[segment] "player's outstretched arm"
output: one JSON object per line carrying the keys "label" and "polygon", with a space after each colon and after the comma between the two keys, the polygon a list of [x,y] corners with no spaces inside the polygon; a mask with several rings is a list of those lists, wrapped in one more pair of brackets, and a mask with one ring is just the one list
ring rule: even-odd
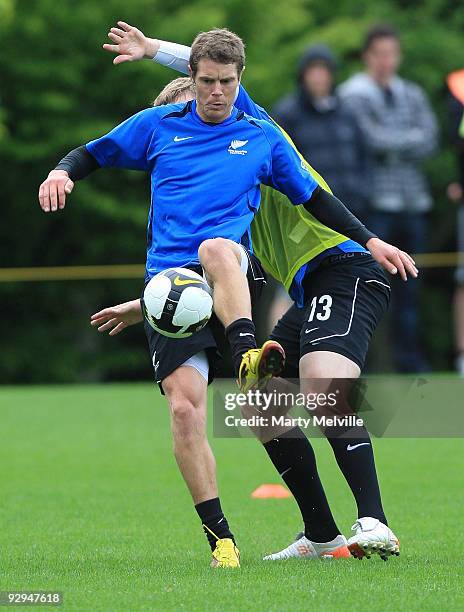
{"label": "player's outstretched arm", "polygon": [[103,48],[109,52],[117,54],[113,61],[115,65],[129,61],[137,61],[143,59],[148,59],[153,60],[161,65],[171,68],[183,74],[188,74],[188,69],[190,53],[190,47],[180,44],[147,37],[137,28],[122,21],[117,22],[118,27],[111,28],[108,37],[116,44],[104,44]]}
{"label": "player's outstretched arm", "polygon": [[419,275],[413,259],[409,254],[390,244],[378,238],[372,238],[366,242],[366,247],[374,259],[387,271],[393,275],[399,273],[403,281],[407,281],[408,276],[415,278]]}
{"label": "player's outstretched arm", "polygon": [[115,336],[129,326],[142,322],[143,318],[140,300],[137,299],[114,306],[106,308],[96,313],[91,316],[90,323],[93,327],[97,327],[98,331],[102,333],[109,330],[109,336]]}
{"label": "player's outstretched arm", "polygon": [[333,195],[318,187],[304,206],[314,217],[332,229],[357,242],[368,249],[375,260],[388,272],[393,275],[399,273],[402,279],[406,282],[408,275],[417,278],[418,272],[414,260],[405,252],[390,244],[383,241],[369,231],[344,205],[340,200]]}
{"label": "player's outstretched arm", "polygon": [[149,59],[153,59],[160,47],[160,42],[156,39],[146,37],[143,32],[123,21],[117,21],[117,27],[111,27],[108,37],[112,40],[114,44],[104,44],[103,48],[108,51],[117,54],[113,61],[115,65],[130,61],[137,61],[145,58]]}
{"label": "player's outstretched arm", "polygon": [[99,163],[96,160],[87,150],[85,146],[81,146],[68,153],[50,173],[45,181],[40,185],[39,192],[39,202],[41,207],[44,212],[53,212],[63,209],[66,203],[66,196],[72,192],[75,181],[83,179],[89,174],[100,167]]}
{"label": "player's outstretched arm", "polygon": [[66,195],[71,193],[75,184],[70,178],[67,171],[54,169],[49,174],[46,180],[40,185],[39,192],[39,202],[41,207],[44,212],[56,211],[65,207]]}

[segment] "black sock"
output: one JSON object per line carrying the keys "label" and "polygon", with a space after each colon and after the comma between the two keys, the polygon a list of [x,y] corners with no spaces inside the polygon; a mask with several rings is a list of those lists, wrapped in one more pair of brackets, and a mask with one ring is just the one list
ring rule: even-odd
{"label": "black sock", "polygon": [[383,510],[380,491],[376,471],[373,450],[370,437],[365,427],[346,428],[332,427],[324,432],[331,446],[338,464],[355,498],[358,510],[358,518],[368,516],[376,518],[386,525],[388,524]]}
{"label": "black sock", "polygon": [[305,527],[305,536],[313,542],[327,542],[333,540],[340,532],[336,525],[327,501],[317,470],[316,460],[312,446],[301,429],[297,427],[268,442],[263,444],[271,460],[296,500],[301,512]]}
{"label": "black sock", "polygon": [[230,344],[235,374],[237,377],[238,374],[243,354],[250,349],[256,348],[257,346],[255,335],[255,327],[253,321],[247,318],[240,318],[229,325],[225,330],[225,334]]}
{"label": "black sock", "polygon": [[[214,498],[195,505],[195,508],[202,522],[204,530],[212,551],[215,549],[217,539],[230,538],[235,542],[234,536],[230,530],[227,520],[222,511],[219,498]],[[212,531],[214,535],[212,535],[208,529]]]}

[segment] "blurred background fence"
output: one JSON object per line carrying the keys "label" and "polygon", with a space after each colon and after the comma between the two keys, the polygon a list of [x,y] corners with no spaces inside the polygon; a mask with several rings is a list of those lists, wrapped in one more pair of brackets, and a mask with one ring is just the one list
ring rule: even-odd
{"label": "blurred background fence", "polygon": [[[428,252],[456,251],[456,206],[446,198],[447,185],[457,179],[455,156],[448,138],[445,75],[463,66],[464,11],[459,0],[431,0],[421,3],[387,0],[334,0],[328,4],[309,0],[270,2],[266,0],[193,0],[187,3],[174,0],[132,0],[129,4],[120,0],[65,2],[50,0],[0,0],[0,175],[1,181],[0,268],[106,265],[139,265],[144,259],[149,190],[148,176],[131,172],[104,171],[77,185],[64,212],[44,216],[37,202],[38,186],[67,151],[105,132],[125,118],[147,106],[175,74],[148,61],[114,67],[110,56],[101,49],[108,30],[119,18],[137,26],[150,36],[189,44],[198,31],[225,25],[243,37],[247,45],[247,67],[244,83],[257,102],[271,110],[277,100],[294,89],[297,59],[308,44],[320,41],[330,46],[340,58],[339,82],[361,69],[360,48],[366,31],[374,22],[388,22],[395,26],[401,35],[404,59],[400,75],[422,85],[429,97],[442,129],[439,150],[425,165],[435,204],[429,215]],[[114,278],[29,282],[4,278],[0,285],[0,382],[9,384],[103,380],[134,380],[152,377],[142,327],[129,329],[116,338],[100,337],[88,324],[90,314],[105,306],[139,296],[143,277],[127,278]],[[423,271],[424,287],[421,298],[423,343],[432,368],[439,371],[452,367],[454,352],[451,306],[454,284],[452,261],[448,267],[428,267]],[[379,342],[373,347],[374,369],[390,369]],[[261,334],[265,334],[265,312],[260,313]],[[385,327],[379,338],[389,334]]]}

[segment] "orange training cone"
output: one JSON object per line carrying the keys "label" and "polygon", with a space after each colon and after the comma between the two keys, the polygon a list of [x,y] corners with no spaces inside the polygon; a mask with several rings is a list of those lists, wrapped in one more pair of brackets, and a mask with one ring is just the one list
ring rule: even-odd
{"label": "orange training cone", "polygon": [[290,491],[280,484],[262,484],[256,489],[252,492],[251,497],[256,498],[264,499],[273,498],[288,498],[293,496]]}

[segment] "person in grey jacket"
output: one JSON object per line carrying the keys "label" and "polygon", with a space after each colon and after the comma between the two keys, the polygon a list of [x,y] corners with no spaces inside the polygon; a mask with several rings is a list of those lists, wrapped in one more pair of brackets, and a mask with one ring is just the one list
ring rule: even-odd
{"label": "person in grey jacket", "polygon": [[[369,227],[376,233],[398,244],[408,252],[419,253],[426,249],[427,213],[432,206],[432,199],[421,164],[437,147],[438,131],[436,119],[425,94],[421,87],[398,76],[397,72],[401,62],[401,47],[398,35],[389,25],[378,25],[367,33],[363,49],[363,58],[367,71],[353,76],[339,87],[338,93],[356,115],[365,139],[370,163],[370,213],[368,219]],[[397,370],[403,372],[426,372],[429,368],[421,346],[419,327],[419,283],[413,280],[402,286],[396,286],[392,296],[392,326],[393,360]]]}

